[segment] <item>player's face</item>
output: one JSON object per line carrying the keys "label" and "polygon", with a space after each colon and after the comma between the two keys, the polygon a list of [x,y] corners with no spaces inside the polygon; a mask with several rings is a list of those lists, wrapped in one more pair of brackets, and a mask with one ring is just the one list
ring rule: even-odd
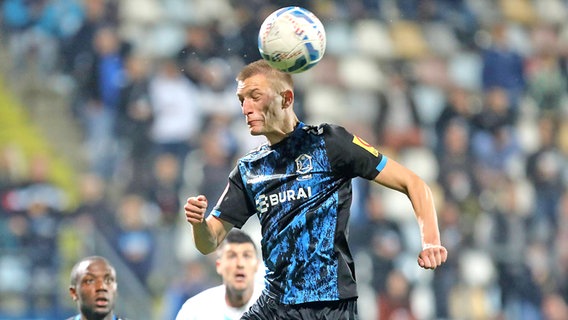
{"label": "player's face", "polygon": [[252,135],[263,135],[270,139],[275,136],[282,134],[284,121],[284,117],[283,98],[281,94],[273,89],[273,85],[269,79],[262,74],[259,74],[238,82],[237,95],[241,103],[242,111],[245,116],[247,124]]}
{"label": "player's face", "polygon": [[99,317],[111,314],[114,308],[117,289],[115,270],[104,261],[96,260],[94,261],[85,261],[84,266],[80,266],[77,287],[70,289],[72,298],[78,302],[82,315],[90,315]]}
{"label": "player's face", "polygon": [[222,277],[224,283],[229,290],[240,292],[253,289],[255,279],[255,275],[258,269],[259,261],[254,246],[250,243],[226,243],[221,254],[217,261],[217,271]]}

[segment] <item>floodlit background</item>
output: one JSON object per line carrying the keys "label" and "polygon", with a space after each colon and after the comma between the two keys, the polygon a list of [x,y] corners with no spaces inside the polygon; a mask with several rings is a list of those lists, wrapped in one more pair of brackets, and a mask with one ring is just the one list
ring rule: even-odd
{"label": "floodlit background", "polygon": [[[417,228],[409,202],[401,194],[355,179],[350,239],[359,282],[361,319],[567,319],[568,275],[568,0],[361,0],[339,1],[175,0],[3,0],[0,7],[0,319],[62,319],[77,313],[67,291],[70,267],[84,255],[105,255],[117,268],[119,282],[118,313],[131,319],[173,319],[184,300],[201,290],[221,283],[214,270],[214,255],[202,256],[194,249],[182,208],[187,196],[203,192],[212,206],[226,185],[226,178],[238,157],[264,140],[248,136],[236,97],[234,78],[242,65],[258,59],[257,31],[265,16],[281,6],[298,5],[313,11],[326,26],[328,46],[323,61],[307,72],[296,76],[296,109],[305,123],[333,122],[343,125],[390,157],[411,168],[429,183],[435,194],[443,243],[450,250],[447,264],[433,272],[421,270],[415,261],[420,248]],[[252,219],[245,228],[259,242],[258,221]]]}

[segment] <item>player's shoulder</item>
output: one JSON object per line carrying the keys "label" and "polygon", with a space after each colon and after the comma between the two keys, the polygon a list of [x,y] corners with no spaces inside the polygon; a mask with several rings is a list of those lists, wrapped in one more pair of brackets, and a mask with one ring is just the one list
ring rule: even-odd
{"label": "player's shoulder", "polygon": [[321,136],[330,135],[343,134],[347,133],[346,129],[340,125],[328,123],[322,123],[318,125],[306,125],[301,128],[307,133],[313,135]]}
{"label": "player's shoulder", "polygon": [[324,123],[317,125],[306,125],[302,128],[308,135],[312,135],[321,137],[328,141],[343,141],[346,139],[352,139],[352,134],[346,129],[340,125],[328,123]]}
{"label": "player's shoulder", "polygon": [[254,148],[250,150],[241,157],[240,160],[245,161],[257,158],[259,155],[263,155],[269,148],[269,146],[267,142],[265,142]]}

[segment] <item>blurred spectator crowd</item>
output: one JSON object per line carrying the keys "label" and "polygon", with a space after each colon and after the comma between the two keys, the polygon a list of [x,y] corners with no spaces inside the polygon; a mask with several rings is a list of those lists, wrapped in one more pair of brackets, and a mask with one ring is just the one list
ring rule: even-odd
{"label": "blurred spectator crowd", "polygon": [[[449,249],[449,262],[433,272],[420,271],[415,262],[421,245],[411,207],[398,193],[355,179],[351,238],[360,288],[361,319],[568,319],[568,16],[568,0],[414,0],[292,1],[226,0],[6,0],[1,2],[2,44],[12,59],[6,78],[32,72],[41,79],[46,88],[69,97],[66,109],[80,125],[82,141],[76,153],[86,164],[76,184],[81,199],[71,204],[66,192],[49,180],[49,158],[39,156],[24,160],[13,146],[0,151],[0,317],[49,319],[72,315],[73,309],[67,296],[67,277],[70,266],[80,257],[90,253],[103,254],[118,265],[118,277],[129,278],[118,290],[143,291],[145,299],[135,308],[150,307],[153,319],[172,319],[185,299],[219,282],[211,258],[201,256],[193,249],[182,207],[188,194],[205,194],[213,204],[222,191],[236,158],[264,140],[248,136],[235,93],[235,76],[241,66],[258,58],[257,31],[264,18],[275,9],[292,4],[308,8],[318,15],[326,27],[328,46],[323,60],[307,73],[296,75],[296,109],[305,123],[335,122],[377,146],[380,151],[410,167],[429,183],[435,193],[443,244]],[[128,294],[122,293],[119,302],[127,318],[134,306],[128,304]]]}

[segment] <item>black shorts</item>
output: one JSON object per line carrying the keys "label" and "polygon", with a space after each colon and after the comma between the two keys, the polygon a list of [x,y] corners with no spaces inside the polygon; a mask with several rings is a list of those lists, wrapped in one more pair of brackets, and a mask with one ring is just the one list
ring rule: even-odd
{"label": "black shorts", "polygon": [[281,304],[267,295],[263,293],[245,314],[244,313],[240,320],[293,320],[297,319],[310,320],[358,320],[357,309],[357,298],[334,301],[330,301],[314,302],[292,305]]}

